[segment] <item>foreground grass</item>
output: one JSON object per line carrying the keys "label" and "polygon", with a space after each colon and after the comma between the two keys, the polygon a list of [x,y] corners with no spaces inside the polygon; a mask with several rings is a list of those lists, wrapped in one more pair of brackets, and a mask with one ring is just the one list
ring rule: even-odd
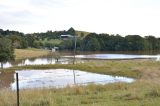
{"label": "foreground grass", "polygon": [[16,59],[21,59],[32,58],[37,57],[44,56],[49,54],[49,51],[41,49],[15,49],[15,54],[16,58],[14,59],[18,60]]}
{"label": "foreground grass", "polygon": [[[96,85],[92,84],[87,86],[82,86],[68,87],[61,89],[37,89],[21,90],[20,93],[20,102],[22,106],[76,106],[74,105],[81,106],[160,106],[160,70],[160,62],[143,60],[132,60],[106,61],[104,60],[98,61],[94,60],[96,61],[89,62],[73,65],[47,65],[33,66],[13,67],[16,69],[44,69],[59,68],[78,69],[87,71],[92,72],[107,74],[115,75],[128,76],[136,78],[136,82],[128,84],[126,83],[119,83],[103,85]],[[4,90],[0,90],[0,106],[14,106],[16,103],[16,92],[5,89],[2,89]],[[7,69],[10,71],[6,71],[8,72],[15,69],[11,68],[13,69]]]}
{"label": "foreground grass", "polygon": [[[149,83],[136,82],[132,84],[116,83],[117,84],[100,85],[96,85],[80,86],[76,86],[71,88],[69,87],[61,89],[42,89],[22,90],[20,92],[20,105],[23,106],[77,106],[127,106],[159,106],[160,104],[159,99],[160,101],[160,86],[158,85],[153,85]],[[16,106],[16,92],[11,91],[6,89],[0,91],[0,106]]]}

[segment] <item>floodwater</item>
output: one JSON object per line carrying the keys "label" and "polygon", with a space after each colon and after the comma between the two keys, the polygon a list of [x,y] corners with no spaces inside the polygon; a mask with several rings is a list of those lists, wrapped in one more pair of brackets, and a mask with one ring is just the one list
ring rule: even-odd
{"label": "floodwater", "polygon": [[64,58],[60,58],[58,61],[54,58],[50,57],[45,56],[47,57],[41,57],[32,59],[28,59],[20,60],[12,62],[6,62],[3,66],[4,68],[8,68],[13,66],[17,66],[32,65],[40,65],[55,64],[67,64],[72,61],[71,60],[71,59]]}
{"label": "floodwater", "polygon": [[[134,79],[132,78],[123,77],[106,75],[93,73],[78,70],[60,69],[50,69],[48,70],[22,70],[16,71],[19,75],[19,83],[20,89],[37,88],[60,88],[68,86],[79,85],[86,85],[91,83],[98,84],[105,84],[119,82],[123,82],[130,83],[134,81]],[[2,82],[5,83],[4,87],[9,87],[13,90],[17,89],[16,88],[16,77],[15,73],[7,74],[0,73],[0,85],[4,85],[2,83]],[[3,79],[4,77],[6,79]],[[1,78],[2,76],[3,78]],[[9,80],[8,78],[9,76]],[[2,87],[4,86],[0,86]]]}
{"label": "floodwater", "polygon": [[[139,55],[125,54],[90,54],[88,55],[76,55],[76,58],[91,59],[151,59],[160,60],[160,55]],[[74,57],[72,56],[62,56],[64,57],[68,57],[69,58],[70,57]]]}
{"label": "floodwater", "polygon": [[[62,55],[60,59],[57,61],[55,58],[46,56],[47,57],[41,57],[33,59],[27,59],[21,60],[14,62],[8,62],[4,64],[4,68],[6,68],[14,66],[32,65],[53,64],[68,64],[73,62],[73,55]],[[160,55],[150,55],[134,54],[108,54],[104,53],[106,54],[92,54],[78,55],[74,56],[78,59],[82,61],[79,62],[85,62],[82,60],[89,59],[152,59],[158,61],[160,61]]]}

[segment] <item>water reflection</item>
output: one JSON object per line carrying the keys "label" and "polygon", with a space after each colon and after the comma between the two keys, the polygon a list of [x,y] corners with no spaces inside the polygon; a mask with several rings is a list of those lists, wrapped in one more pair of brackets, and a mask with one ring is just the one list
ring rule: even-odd
{"label": "water reflection", "polygon": [[160,61],[160,55],[158,55],[156,61]]}
{"label": "water reflection", "polygon": [[[69,55],[67,56],[61,56],[60,60],[59,58],[58,60],[50,56],[42,57],[37,58],[33,59],[18,60],[13,62],[12,60],[12,62],[8,62],[4,64],[4,68],[6,68],[14,66],[32,65],[40,65],[44,64],[42,65],[49,64],[67,64],[72,63],[73,59],[73,55]],[[134,55],[128,54],[90,54],[86,55],[76,55],[76,58],[82,60],[79,62],[85,62],[81,59],[87,59],[85,60],[90,59],[153,59],[157,61],[160,61],[160,55],[136,55],[132,54]]]}
{"label": "water reflection", "polygon": [[65,58],[62,58],[57,61],[55,58],[47,57],[39,57],[41,58],[29,59],[14,61],[13,63],[13,61],[5,63],[4,66],[4,68],[6,68],[14,66],[18,66],[31,65],[39,65],[54,64],[68,64],[70,62],[69,59]]}
{"label": "water reflection", "polygon": [[[27,70],[15,71],[19,73],[19,81],[20,89],[34,88],[51,87],[57,87],[55,88],[64,87],[69,85],[71,86],[75,84],[86,84],[91,83],[100,84],[104,84],[118,82],[125,82],[129,83],[134,81],[134,79],[130,78],[114,76],[100,74],[92,73],[76,70],[62,69],[52,69],[48,70]],[[11,84],[11,88],[14,89],[15,89],[16,85],[16,82],[14,82]],[[14,80],[15,78],[15,73],[14,75]]]}
{"label": "water reflection", "polygon": [[[128,54],[92,54],[88,55],[76,55],[76,58],[91,59],[155,59],[156,60],[160,58],[160,55],[136,55],[132,54],[134,55]],[[62,56],[64,57],[73,58],[73,56]]]}

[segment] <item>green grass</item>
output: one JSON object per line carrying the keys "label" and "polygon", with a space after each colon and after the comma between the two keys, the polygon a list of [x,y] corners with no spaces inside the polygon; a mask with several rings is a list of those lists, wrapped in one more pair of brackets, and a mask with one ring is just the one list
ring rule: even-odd
{"label": "green grass", "polygon": [[[116,84],[100,85],[93,85],[93,84],[86,86],[82,86],[68,87],[61,89],[42,89],[22,90],[20,92],[20,104],[23,106],[77,106],[127,106],[159,106],[160,104],[159,99],[160,101],[160,97],[154,94],[155,95],[150,95],[150,92],[155,90],[155,88],[150,88],[147,84],[141,83],[143,84],[139,86],[140,82],[137,88],[137,83],[130,84],[120,83],[114,83]],[[0,97],[1,103],[0,101],[0,106],[14,106],[14,105],[16,101],[16,93],[12,91],[2,90],[0,92]],[[159,86],[155,86],[158,87],[159,89]]]}
{"label": "green grass", "polygon": [[54,45],[58,45],[63,41],[59,39],[51,39],[49,40],[45,39],[40,41],[44,44],[46,43],[50,43]]}

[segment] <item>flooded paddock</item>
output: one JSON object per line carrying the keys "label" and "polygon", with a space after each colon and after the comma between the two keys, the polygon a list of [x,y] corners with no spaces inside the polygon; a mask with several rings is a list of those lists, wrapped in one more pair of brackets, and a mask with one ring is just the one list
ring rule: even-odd
{"label": "flooded paddock", "polygon": [[[37,88],[60,88],[68,86],[79,85],[85,85],[93,83],[94,84],[105,84],[119,82],[123,82],[130,83],[134,81],[134,79],[132,78],[123,77],[107,75],[100,74],[87,72],[78,70],[60,69],[51,69],[47,70],[18,70],[14,73],[12,73],[9,75],[6,74],[2,75],[3,73],[0,74],[0,76],[4,76],[2,77],[7,79],[0,79],[0,81],[1,81],[6,84],[5,87],[8,87],[14,90],[15,88],[16,90],[16,77],[15,73],[18,73],[19,75],[19,85],[20,89]],[[9,77],[10,77],[10,79],[6,78]],[[2,82],[0,82],[1,84]]]}
{"label": "flooded paddock", "polygon": [[[134,55],[130,54],[91,54],[87,55],[76,55],[76,58],[89,59],[153,59],[159,61],[160,59],[160,55],[136,55],[132,54]],[[62,56],[68,58],[66,57],[70,58],[74,56],[72,56]]]}

